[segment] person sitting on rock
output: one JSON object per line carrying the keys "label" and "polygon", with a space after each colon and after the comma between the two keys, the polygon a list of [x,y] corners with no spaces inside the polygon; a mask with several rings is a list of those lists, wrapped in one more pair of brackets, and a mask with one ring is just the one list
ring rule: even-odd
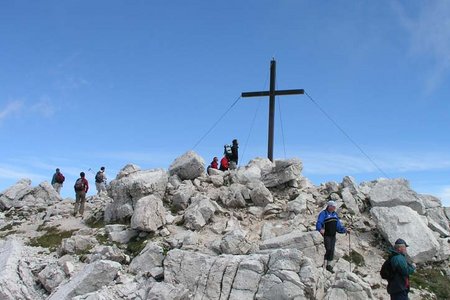
{"label": "person sitting on rock", "polygon": [[409,264],[406,259],[407,248],[408,246],[403,239],[397,239],[394,245],[394,248],[389,250],[390,254],[390,261],[392,272],[392,277],[388,280],[387,291],[390,295],[392,300],[407,300],[410,287],[409,280],[409,275],[415,272],[415,264]]}
{"label": "person sitting on rock", "polygon": [[209,169],[218,169],[218,157],[214,157],[212,161],[208,167],[207,170],[208,175],[209,173]]}
{"label": "person sitting on rock", "polygon": [[223,155],[225,156],[221,159],[220,166],[219,170],[224,171],[228,170],[229,168],[229,161],[226,155]]}
{"label": "person sitting on rock", "polygon": [[324,263],[326,268],[329,272],[333,272],[333,269],[331,263],[333,259],[334,255],[336,239],[336,233],[350,233],[350,229],[346,229],[341,223],[337,214],[335,211],[337,205],[335,201],[331,200],[327,202],[327,208],[320,212],[317,219],[316,225],[316,229],[324,238],[324,244],[326,251],[324,258],[325,262]]}

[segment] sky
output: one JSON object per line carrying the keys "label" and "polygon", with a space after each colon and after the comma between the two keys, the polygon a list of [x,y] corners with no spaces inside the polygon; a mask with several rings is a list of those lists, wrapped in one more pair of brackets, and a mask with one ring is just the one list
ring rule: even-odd
{"label": "sky", "polygon": [[267,156],[268,98],[239,98],[242,92],[269,90],[269,62],[274,58],[277,63],[276,89],[304,89],[308,95],[282,96],[276,97],[275,140],[274,159],[297,157],[303,161],[303,174],[316,185],[329,181],[341,182],[344,176],[353,176],[358,183],[383,177],[408,179],[415,192],[438,196],[446,206],[450,206],[450,101],[450,1],[310,1],[296,0],[274,1],[261,0],[241,1],[79,1],[2,1],[0,7],[0,192],[22,178],[30,178],[34,185],[50,180],[56,167],[67,177],[61,195],[74,198],[73,184],[81,171],[86,172],[88,180],[93,184],[95,171],[105,165],[108,179],[112,180],[121,168],[132,162],[143,169],[168,168],[173,160],[189,150],[195,150],[207,163],[223,154],[223,146],[236,138],[240,143],[240,166],[253,158]]}

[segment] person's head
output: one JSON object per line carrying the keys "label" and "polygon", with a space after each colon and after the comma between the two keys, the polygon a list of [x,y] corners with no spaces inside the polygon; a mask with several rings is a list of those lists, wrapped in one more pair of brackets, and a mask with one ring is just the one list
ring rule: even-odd
{"label": "person's head", "polygon": [[218,161],[218,157],[215,157],[214,156],[213,161],[217,162]]}
{"label": "person's head", "polygon": [[60,171],[60,169],[58,168],[56,168],[56,172],[59,173]]}
{"label": "person's head", "polygon": [[85,173],[83,172],[81,172],[80,175],[81,178],[84,178],[85,177]]}
{"label": "person's head", "polygon": [[237,139],[233,139],[232,143],[234,144],[232,145],[238,145],[238,140]]}
{"label": "person's head", "polygon": [[337,206],[336,201],[331,200],[327,202],[327,210],[331,212],[335,211],[335,210]]}
{"label": "person's head", "polygon": [[398,239],[395,241],[394,248],[397,252],[405,254],[407,252],[407,248],[409,245],[402,239]]}
{"label": "person's head", "polygon": [[103,165],[100,169],[101,171],[105,171],[105,167]]}

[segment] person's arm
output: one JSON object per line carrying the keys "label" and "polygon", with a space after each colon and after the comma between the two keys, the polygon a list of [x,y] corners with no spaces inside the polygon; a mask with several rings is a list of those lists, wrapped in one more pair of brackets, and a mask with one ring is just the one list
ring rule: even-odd
{"label": "person's arm", "polygon": [[55,173],[52,178],[51,184],[53,185],[56,181],[56,173]]}
{"label": "person's arm", "polygon": [[87,193],[89,188],[89,185],[87,180],[85,179],[84,178],[85,186],[85,193]]}
{"label": "person's arm", "polygon": [[317,219],[316,226],[316,230],[320,232],[322,233],[320,234],[324,234],[320,231],[322,230],[324,225],[324,221],[325,215],[323,211],[319,214],[319,215]]}
{"label": "person's arm", "polygon": [[342,224],[339,218],[337,216],[337,231],[340,233],[346,233],[347,231],[347,230]]}

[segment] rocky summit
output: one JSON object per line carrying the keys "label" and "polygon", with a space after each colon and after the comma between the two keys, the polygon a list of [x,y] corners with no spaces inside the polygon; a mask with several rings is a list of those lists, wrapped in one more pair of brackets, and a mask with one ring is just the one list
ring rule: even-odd
{"label": "rocky summit", "polygon": [[[181,300],[314,299],[389,299],[386,289],[387,282],[380,277],[379,270],[395,240],[401,238],[407,241],[409,260],[417,264],[417,274],[411,276],[411,299],[447,299],[450,282],[450,209],[443,207],[439,199],[430,195],[421,195],[412,190],[405,179],[379,179],[358,184],[352,177],[344,177],[342,182],[329,182],[316,186],[302,175],[303,164],[299,159],[278,160],[273,163],[267,159],[257,158],[233,171],[210,170],[209,175],[205,173],[204,159],[194,152],[190,151],[175,159],[169,169],[144,170],[133,164],[125,166],[109,184],[105,195],[88,197],[84,218],[72,216],[74,199],[62,199],[46,181],[34,187],[29,179],[24,179],[0,193],[0,299],[102,300],[115,299]],[[344,225],[352,229],[349,235],[338,234],[333,271],[325,270],[323,238],[314,228],[317,217],[329,199],[337,201],[337,210]]]}

